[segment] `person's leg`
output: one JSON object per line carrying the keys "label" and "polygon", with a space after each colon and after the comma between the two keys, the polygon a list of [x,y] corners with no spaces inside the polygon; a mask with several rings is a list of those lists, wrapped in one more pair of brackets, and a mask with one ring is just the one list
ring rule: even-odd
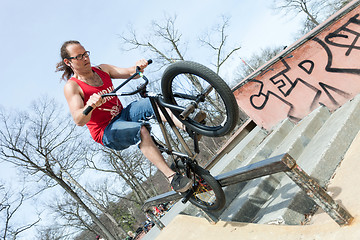
{"label": "person's leg", "polygon": [[[175,172],[171,170],[167,164],[164,158],[159,150],[156,146],[151,137],[149,130],[146,126],[140,123],[141,120],[145,120],[151,118],[154,114],[151,103],[150,103],[149,99],[141,99],[131,103],[122,110],[120,118],[113,123],[113,126],[105,130],[105,135],[106,145],[115,148],[121,149],[120,143],[126,147],[131,144],[135,144],[136,142],[140,140],[139,148],[147,159],[155,165],[169,180],[171,183],[172,177],[168,177],[174,175]],[[117,138],[108,140],[108,139],[113,136]],[[182,124],[178,119],[176,124]],[[113,129],[110,135],[108,130]],[[116,144],[116,147],[111,146]],[[135,137],[138,136],[139,138]]]}
{"label": "person's leg", "polygon": [[[184,124],[176,117],[174,115],[171,111],[170,109],[166,109],[166,110],[168,113],[170,117],[173,121],[176,127],[185,131],[186,129]],[[165,117],[161,111],[160,110],[159,108],[160,116],[162,121],[167,122]]]}
{"label": "person's leg", "polygon": [[180,192],[184,192],[188,190],[193,185],[193,180],[187,177],[173,171],[167,164],[161,153],[154,143],[149,132],[146,127],[142,126],[140,131],[141,137],[141,141],[139,146],[145,157],[151,162],[166,176],[170,183],[174,191]]}
{"label": "person's leg", "polygon": [[145,126],[142,126],[140,130],[141,141],[139,145],[140,149],[146,158],[156,166],[168,179],[171,183],[172,178],[175,173],[167,164],[164,158],[159,150],[153,141],[149,132]]}

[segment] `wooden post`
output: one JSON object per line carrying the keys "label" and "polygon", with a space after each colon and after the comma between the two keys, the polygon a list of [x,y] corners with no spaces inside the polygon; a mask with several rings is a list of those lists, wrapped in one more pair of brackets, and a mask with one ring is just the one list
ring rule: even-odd
{"label": "wooden post", "polygon": [[332,218],[341,226],[350,224],[353,218],[349,212],[342,207],[338,205],[330,195],[328,195],[326,191],[312,178],[297,165],[290,155],[286,154],[286,157],[283,158],[283,162],[292,166],[291,170],[285,172],[301,189],[305,191],[308,196],[320,207]]}

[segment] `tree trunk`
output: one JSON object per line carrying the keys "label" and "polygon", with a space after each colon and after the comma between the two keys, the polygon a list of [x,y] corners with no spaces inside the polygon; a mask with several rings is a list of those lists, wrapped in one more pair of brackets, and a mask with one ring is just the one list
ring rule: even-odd
{"label": "tree trunk", "polygon": [[127,234],[126,232],[110,213],[108,213],[108,212],[104,206],[100,203],[84,188],[74,179],[72,177],[67,171],[63,170],[68,176],[69,177],[69,181],[79,188],[81,191],[85,193],[85,194],[96,207],[106,216],[115,227],[115,229],[116,229],[126,235]]}
{"label": "tree trunk", "polygon": [[85,211],[91,218],[93,221],[101,230],[105,235],[107,240],[117,240],[112,234],[106,227],[97,217],[93,211],[83,202],[76,192],[73,191],[69,185],[60,178],[55,175],[54,173],[47,171],[48,172],[44,173],[56,181],[66,192],[70,194],[70,195]]}

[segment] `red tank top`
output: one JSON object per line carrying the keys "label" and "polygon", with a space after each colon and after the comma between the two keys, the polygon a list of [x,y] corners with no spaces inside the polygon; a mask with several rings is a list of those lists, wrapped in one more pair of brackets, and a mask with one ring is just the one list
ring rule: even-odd
{"label": "red tank top", "polygon": [[[123,107],[118,97],[114,96],[115,97],[105,97],[105,103],[99,107],[93,110],[90,121],[86,124],[88,128],[93,139],[97,142],[102,144],[102,139],[104,131],[106,127],[114,117],[120,113]],[[85,83],[80,80],[73,77],[69,79],[76,82],[81,88],[84,94],[84,106],[92,94],[96,93],[101,94],[109,93],[114,90],[114,87],[111,80],[110,76],[106,73],[102,71],[95,67],[92,67],[92,70],[98,74],[103,81],[103,85],[98,87],[91,86]]]}

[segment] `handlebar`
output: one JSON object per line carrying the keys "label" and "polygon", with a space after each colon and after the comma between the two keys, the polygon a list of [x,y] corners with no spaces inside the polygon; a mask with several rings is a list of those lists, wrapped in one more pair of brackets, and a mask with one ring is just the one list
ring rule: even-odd
{"label": "handlebar", "polygon": [[[149,81],[140,71],[141,70],[139,66],[136,66],[136,73],[135,73],[127,79],[121,84],[111,92],[106,94],[101,95],[102,98],[110,96],[115,96],[117,95],[116,92],[130,81],[135,77],[138,75],[140,75],[145,81],[146,82],[142,84],[137,87],[137,89],[131,92],[127,93],[122,93],[121,96],[125,96],[132,95],[139,93],[141,93],[140,94],[145,92],[145,89]],[[88,106],[83,112],[83,113],[85,116],[89,114],[93,109],[93,107],[92,106]],[[153,62],[150,58],[147,62],[148,62],[148,66],[149,65]]]}

